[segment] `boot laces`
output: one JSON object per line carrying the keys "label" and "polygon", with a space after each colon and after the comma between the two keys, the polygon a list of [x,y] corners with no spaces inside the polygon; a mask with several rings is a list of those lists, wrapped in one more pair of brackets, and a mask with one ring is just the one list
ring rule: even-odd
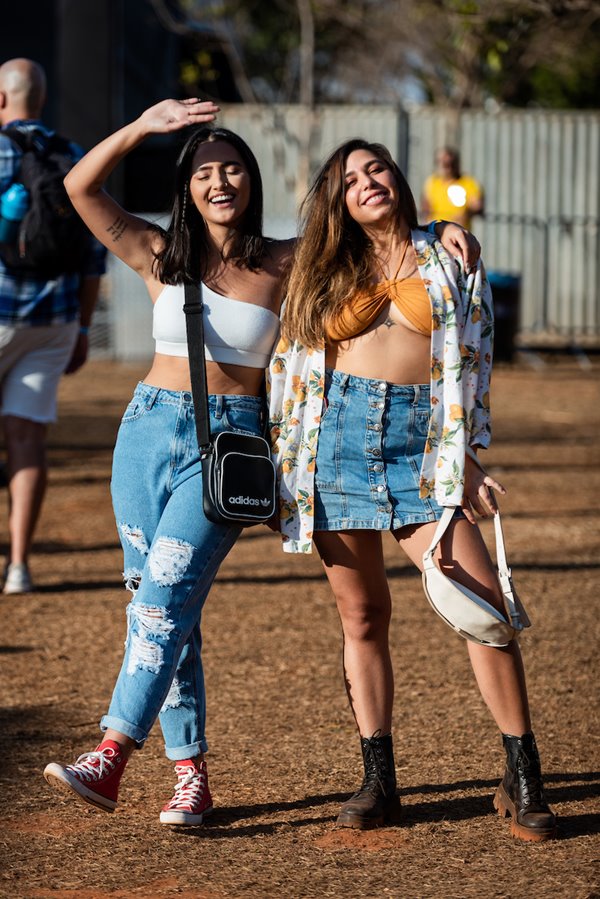
{"label": "boot laces", "polygon": [[78,777],[90,782],[99,781],[113,772],[118,762],[117,753],[113,748],[109,747],[102,750],[88,752],[79,756],[74,765],[67,767],[67,770],[73,773]]}
{"label": "boot laces", "polygon": [[365,752],[365,774],[362,786],[360,792],[367,792],[373,795],[377,795],[381,792],[385,797],[386,791],[383,781],[380,776],[380,772],[385,774],[386,768],[384,758],[379,758],[376,749],[370,743]]}
{"label": "boot laces", "polygon": [[522,787],[523,797],[526,805],[538,804],[544,804],[545,800],[541,778],[541,771],[536,759],[528,756],[523,749],[519,756],[517,764],[519,776]]}

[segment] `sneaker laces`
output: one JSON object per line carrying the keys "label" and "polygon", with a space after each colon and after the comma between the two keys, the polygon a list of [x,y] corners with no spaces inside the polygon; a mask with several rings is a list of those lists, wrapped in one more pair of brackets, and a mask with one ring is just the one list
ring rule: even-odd
{"label": "sneaker laces", "polygon": [[111,747],[106,747],[105,749],[88,752],[83,754],[78,757],[74,765],[67,766],[67,770],[89,782],[98,781],[112,773],[117,764],[116,756],[117,752]]}
{"label": "sneaker laces", "polygon": [[191,811],[194,805],[203,798],[206,780],[205,772],[201,770],[200,771],[190,766],[182,766],[176,765],[175,770],[178,777],[178,782],[174,788],[175,792],[173,797],[169,803],[169,808],[174,807],[186,807]]}

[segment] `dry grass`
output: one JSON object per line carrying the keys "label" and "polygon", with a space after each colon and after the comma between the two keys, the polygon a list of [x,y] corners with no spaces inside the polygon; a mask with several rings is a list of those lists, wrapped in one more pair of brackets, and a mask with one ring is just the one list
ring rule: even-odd
{"label": "dry grass", "polygon": [[[53,432],[51,482],[32,565],[39,592],[20,598],[4,597],[0,649],[0,744],[2,755],[1,895],[37,899],[278,897],[514,897],[589,899],[600,896],[598,881],[599,784],[597,679],[598,673],[598,537],[600,481],[598,380],[568,361],[554,360],[544,370],[499,366],[494,380],[495,440],[487,461],[511,490],[503,505],[507,541],[515,579],[536,626],[522,640],[549,796],[560,818],[560,840],[547,845],[515,844],[491,807],[491,795],[504,765],[499,738],[474,687],[463,641],[446,629],[426,606],[419,580],[389,540],[386,544],[395,604],[392,637],[396,678],[395,735],[399,783],[405,813],[402,826],[365,833],[332,830],[337,808],[360,780],[359,750],[341,680],[339,623],[317,558],[283,556],[276,536],[261,528],[246,533],[224,564],[204,614],[205,658],[209,700],[209,767],[216,812],[207,827],[178,831],[160,826],[157,814],[175,782],[172,767],[165,759],[158,727],[128,770],[116,814],[107,815],[52,792],[40,776],[46,761],[70,761],[97,741],[97,721],[106,708],[122,652],[126,595],[120,584],[121,557],[110,508],[109,469],[119,413],[141,371],[98,362],[62,384],[61,421]],[[2,492],[0,514],[5,521],[6,492]]]}

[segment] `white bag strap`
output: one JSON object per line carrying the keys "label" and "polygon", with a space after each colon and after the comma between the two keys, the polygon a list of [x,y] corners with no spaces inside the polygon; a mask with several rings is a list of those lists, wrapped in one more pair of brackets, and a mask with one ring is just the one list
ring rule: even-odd
{"label": "white bag strap", "polygon": [[507,563],[504,538],[498,507],[494,517],[494,523],[496,543],[496,553],[498,572],[502,591],[506,600],[512,626],[517,630],[532,626],[527,613],[514,589],[512,581],[512,572]]}
{"label": "white bag strap", "polygon": [[442,516],[439,521],[431,543],[424,555],[423,559],[430,559],[453,518],[457,507],[445,507]]}

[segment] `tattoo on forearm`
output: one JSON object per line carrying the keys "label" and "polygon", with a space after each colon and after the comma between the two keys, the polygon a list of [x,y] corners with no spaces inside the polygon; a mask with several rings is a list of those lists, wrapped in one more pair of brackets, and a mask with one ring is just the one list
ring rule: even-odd
{"label": "tattoo on forearm", "polygon": [[123,218],[119,216],[113,223],[113,224],[106,229],[108,233],[112,236],[114,242],[117,242],[122,236],[127,227],[127,223]]}

